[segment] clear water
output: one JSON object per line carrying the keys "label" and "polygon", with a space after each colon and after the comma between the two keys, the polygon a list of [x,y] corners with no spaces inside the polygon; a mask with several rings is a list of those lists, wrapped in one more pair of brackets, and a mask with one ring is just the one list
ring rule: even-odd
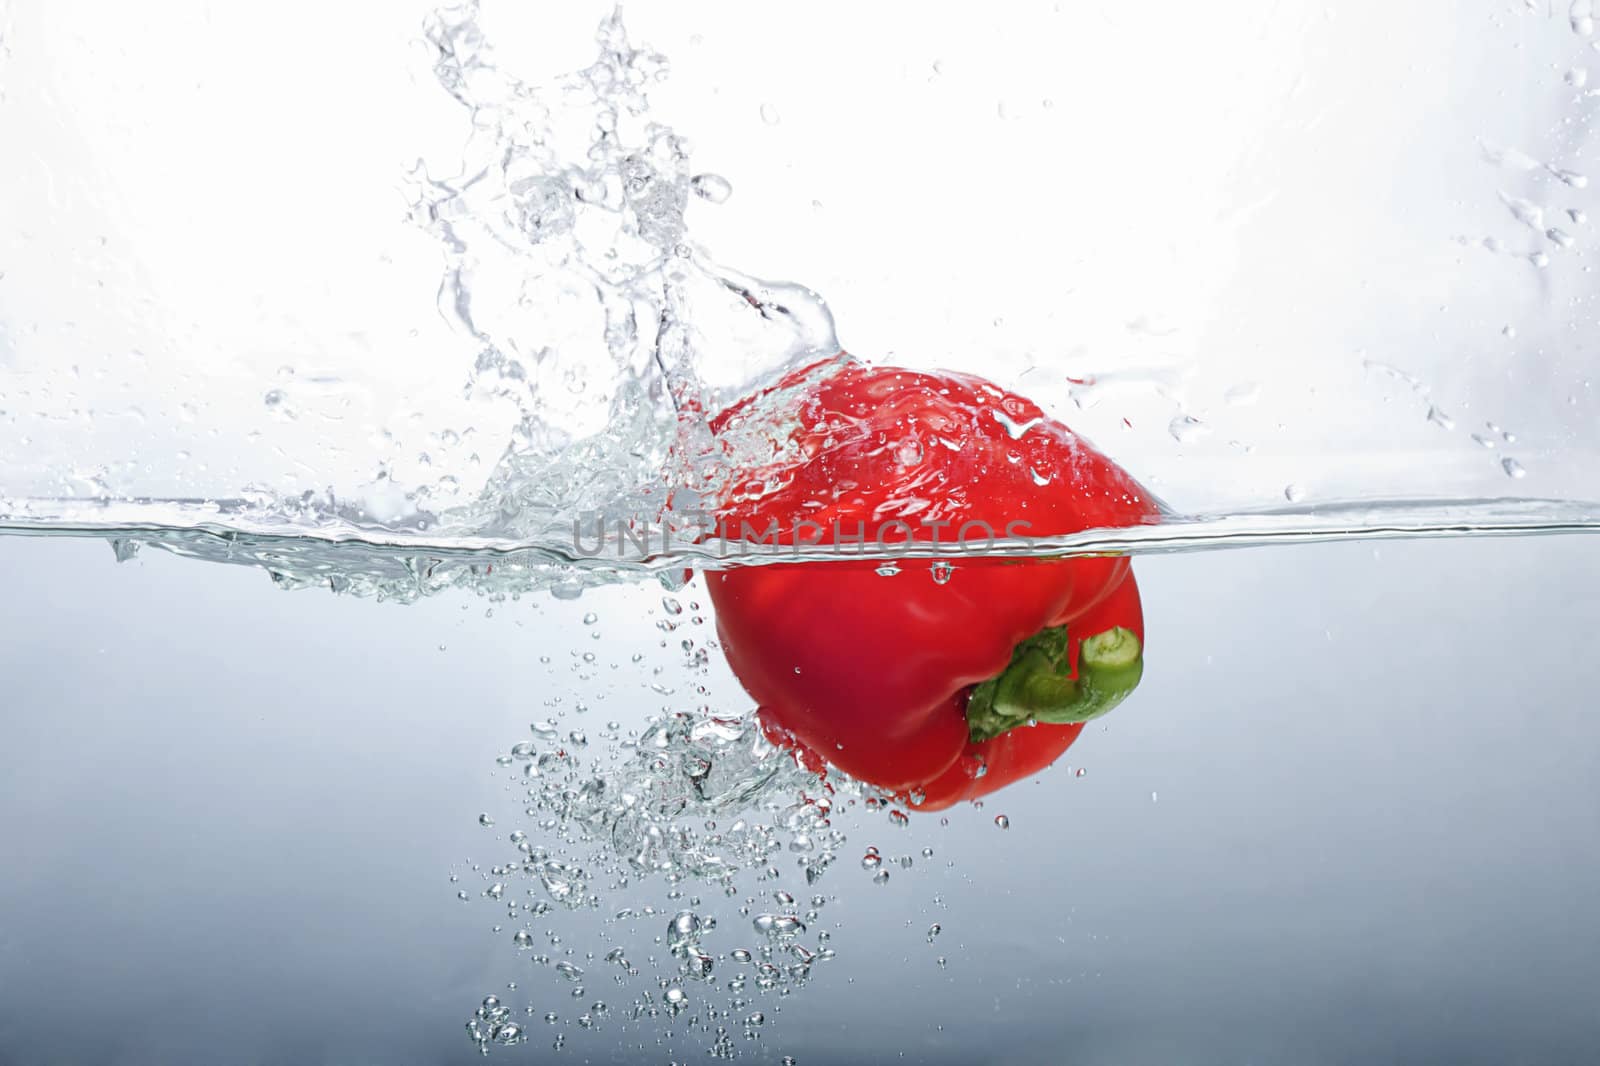
{"label": "clear water", "polygon": [[[748,707],[714,652],[702,668],[680,642],[704,648],[710,619],[694,626],[695,586],[674,593],[682,615],[648,584],[589,589],[579,602],[431,596],[405,607],[319,592],[282,594],[247,568],[203,566],[155,551],[118,565],[103,545],[67,539],[0,539],[0,571],[7,576],[0,828],[8,841],[0,880],[0,1047],[19,1060],[477,1062],[468,1023],[494,994],[529,1034],[523,1045],[490,1048],[494,1061],[695,1062],[725,1025],[746,1062],[1582,1062],[1599,1039],[1600,728],[1591,635],[1600,623],[1600,574],[1589,537],[1458,538],[1434,542],[1333,543],[1140,559],[1151,652],[1142,688],[1046,773],[985,800],[901,825],[857,796],[834,799],[837,848],[814,836],[812,853],[789,851],[787,768],[739,815],[686,808],[679,820],[700,839],[760,840],[750,825],[786,845],[765,877],[742,863],[727,897],[720,878],[638,872],[600,838],[568,845],[594,822],[563,820],[527,791],[547,798],[567,780],[564,763],[531,781],[520,744],[572,752],[574,779],[626,777],[694,798],[688,774],[641,765],[642,747],[621,747],[672,714],[709,704],[722,715]],[[795,944],[837,953],[767,991],[757,988],[761,914],[794,914],[808,927]],[[530,858],[513,835],[586,871],[601,907],[557,903],[536,870],[494,873]],[[716,920],[700,938],[714,981],[684,980],[668,926],[682,909]],[[801,864],[828,846],[839,856],[814,884]],[[675,1016],[659,982],[681,982],[690,1004]],[[728,769],[758,765],[754,747],[735,750]],[[745,1018],[762,1012],[758,1039],[744,1038]]]}
{"label": "clear water", "polygon": [[[390,967],[423,970],[408,935],[452,971],[447,979],[362,976],[327,960],[327,1001],[277,995],[273,1016],[305,1028],[310,1051],[211,1000],[185,933],[169,954],[119,930],[131,958],[159,958],[214,1020],[163,1033],[170,1004],[139,1001],[115,1013],[129,1059],[569,1054],[966,1061],[1002,1045],[1047,1062],[1059,995],[1101,1015],[1076,1023],[1087,1059],[1300,1052],[1292,1026],[1203,995],[1203,1026],[1182,1005],[1207,979],[1205,958],[1305,1031],[1349,1030],[1305,1006],[1373,977],[1393,984],[1377,1030],[1389,1046],[1344,1036],[1326,1061],[1522,1046],[1542,1062],[1594,1044],[1570,1002],[1599,982],[1582,906],[1593,885],[1593,727],[1578,706],[1594,581],[1587,538],[1496,548],[1484,537],[1599,530],[1585,158],[1593,25],[1579,8],[1245,4],[1167,12],[1158,33],[1097,9],[924,15],[823,12],[786,28],[788,51],[863,72],[839,79],[753,45],[732,7],[681,24],[658,12],[354,5],[262,20],[195,9],[0,7],[0,131],[30,152],[0,183],[0,530],[52,539],[6,543],[18,624],[6,644],[18,710],[5,804],[27,870],[3,895],[7,985],[82,958],[79,928],[43,963],[35,916],[57,871],[88,872],[58,842],[68,821],[81,832],[96,795],[149,820],[92,832],[156,896],[238,874],[244,916],[191,903],[117,902],[119,920],[288,936],[296,915],[320,928],[314,945],[258,949],[243,965],[258,996],[276,966],[300,968],[364,929]],[[737,554],[665,539],[577,551],[574,528],[586,515],[624,515],[673,528],[674,511],[715,491],[706,415],[785,370],[850,350],[912,366],[953,366],[1002,380],[1100,442],[1170,504],[1159,525],[998,546],[1025,555],[1118,550],[1140,559],[1155,640],[1172,648],[1165,674],[1049,775],[947,817],[909,813],[837,776],[825,784],[760,739],[685,570],[803,559],[788,549]],[[1496,1035],[1476,1031],[1459,1006],[1515,998],[1509,978],[1451,985],[1458,963],[1550,964],[1566,975]],[[150,780],[159,766],[225,810],[234,859],[183,848],[182,805]],[[0,1046],[30,1049],[67,1018],[23,994],[0,1015]],[[245,876],[262,877],[263,855],[298,863],[339,888],[309,893],[293,877],[287,918]],[[143,548],[265,570],[284,589],[328,589],[268,606],[233,571],[183,565]],[[1502,919],[1494,953],[1455,940],[1480,915],[1535,899],[1544,918]],[[42,767],[81,751],[98,786],[85,797],[47,779]],[[1489,843],[1481,851],[1434,827],[1432,864],[1406,842],[1430,827],[1470,817]],[[327,928],[329,896],[404,926]],[[1540,635],[1509,670],[1484,665],[1506,633]],[[1522,714],[1537,749],[1495,750],[1504,717]],[[1466,537],[1457,545],[1401,545],[1377,591],[1378,541]],[[214,780],[195,753],[257,749]],[[211,24],[208,51],[177,55],[189,18]],[[96,752],[95,729],[130,756],[136,783]],[[53,697],[41,661],[93,681]],[[1277,955],[1261,944],[1276,924],[1309,924]],[[396,1004],[435,1003],[426,1030],[394,1016]],[[117,571],[63,536],[109,540]],[[1201,550],[1302,544],[1304,570],[1283,553]],[[841,1016],[873,1034],[872,1050],[828,1025]],[[1119,995],[1151,1004],[1144,1039]],[[1394,988],[1430,980],[1445,990],[1431,1003]],[[1506,850],[1525,884],[1479,860]],[[324,832],[339,858],[315,860],[305,843]],[[118,706],[153,713],[148,743]],[[948,1025],[979,998],[988,1024]],[[1533,782],[1513,796],[1463,781]],[[1204,866],[1203,906],[1181,889]],[[1347,57],[1358,46],[1370,72],[1353,80]]]}

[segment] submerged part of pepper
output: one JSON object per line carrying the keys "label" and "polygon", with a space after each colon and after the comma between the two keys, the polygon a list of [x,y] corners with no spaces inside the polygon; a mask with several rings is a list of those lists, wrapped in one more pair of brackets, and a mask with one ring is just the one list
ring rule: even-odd
{"label": "submerged part of pepper", "polygon": [[1071,667],[1071,644],[1067,625],[1046,629],[1018,645],[1007,668],[994,678],[975,687],[968,702],[967,717],[971,741],[980,743],[1027,723],[1069,724],[1086,722],[1108,712],[1135,690],[1142,676],[1142,641],[1132,630],[1118,626],[1082,640],[1075,676]]}

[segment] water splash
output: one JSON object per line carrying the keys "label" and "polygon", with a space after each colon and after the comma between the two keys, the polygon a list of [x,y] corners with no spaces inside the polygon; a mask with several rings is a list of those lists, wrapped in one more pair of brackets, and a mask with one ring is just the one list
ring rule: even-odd
{"label": "water splash", "polygon": [[[651,93],[671,73],[666,57],[633,41],[615,11],[599,23],[594,61],[572,73],[534,84],[506,68],[479,24],[476,2],[437,10],[424,26],[425,71],[467,134],[460,150],[419,161],[406,174],[410,222],[436,247],[441,269],[427,296],[468,348],[457,378],[471,415],[455,425],[431,425],[428,411],[406,413],[424,429],[381,425],[372,452],[383,458],[363,483],[284,494],[257,483],[224,496],[136,495],[120,490],[134,461],[61,467],[58,492],[0,491],[0,531],[105,535],[129,551],[148,543],[199,558],[261,566],[284,588],[316,588],[402,600],[457,587],[501,599],[541,588],[572,597],[593,583],[675,571],[796,558],[755,547],[732,556],[695,541],[692,513],[745,458],[782,450],[782,393],[763,400],[771,430],[712,447],[704,416],[788,368],[830,356],[839,348],[827,304],[804,286],[763,281],[718,265],[689,229],[687,205],[723,203],[732,191],[726,177],[696,171],[686,138],[652,110]],[[997,544],[1006,553],[1225,547],[1267,538],[1381,536],[1477,530],[1532,532],[1595,525],[1600,503],[1583,499],[1337,501],[1280,511],[1285,485],[1302,483],[1304,469],[1284,469],[1250,507],[1175,516],[1164,528],[1090,532],[1063,542]],[[1055,406],[1076,404],[1087,418],[1114,401],[1145,404],[1147,434],[1178,446],[1190,470],[1211,469],[1201,438],[1208,430],[1236,445],[1228,420],[1252,415],[1253,385],[1220,395],[1222,410],[1184,404],[1205,387],[1192,361],[1141,349],[1140,356],[1061,383]],[[258,411],[286,427],[337,414],[361,383],[286,365],[272,382],[255,382]],[[1504,205],[1558,252],[1573,240],[1569,231],[1548,224],[1559,205],[1539,202],[1554,188],[1579,189],[1582,177],[1529,154],[1484,143],[1485,161],[1538,179],[1544,186],[1505,193]],[[1550,467],[1531,443],[1524,452],[1528,485],[1549,484]],[[1461,405],[1446,412],[1412,382],[1433,426],[1450,430]],[[26,388],[0,396],[0,419],[41,402]],[[609,523],[598,541],[574,531],[597,514],[625,518],[626,530]],[[1127,324],[1128,335],[1160,344],[1165,334],[1141,317]],[[1574,225],[1584,211],[1564,207]]]}
{"label": "water splash", "polygon": [[[714,486],[717,469],[705,417],[779,372],[838,352],[831,318],[820,298],[802,287],[763,282],[718,267],[690,242],[684,213],[691,194],[718,203],[732,192],[725,178],[693,174],[686,140],[651,114],[648,91],[670,71],[665,56],[630,43],[619,9],[600,23],[596,63],[549,86],[530,86],[500,67],[478,24],[476,0],[435,13],[426,26],[437,80],[470,114],[472,132],[456,175],[436,179],[422,163],[414,173],[413,218],[444,247],[446,266],[439,289],[439,312],[481,347],[467,390],[515,407],[514,434],[476,498],[439,511],[427,523],[437,533],[486,535],[540,543],[565,538],[571,515],[596,511],[670,522],[668,500],[680,509]],[[426,485],[410,498],[425,505]]]}
{"label": "water splash", "polygon": [[[630,40],[619,9],[599,22],[594,62],[572,73],[534,84],[506,69],[480,26],[477,0],[432,12],[422,29],[428,75],[458,108],[466,136],[457,156],[420,159],[404,173],[409,221],[437,246],[442,267],[432,296],[440,317],[466,344],[459,379],[467,413],[452,425],[436,424],[443,415],[415,410],[376,427],[369,441],[376,464],[364,481],[286,495],[257,483],[223,497],[159,498],[122,491],[136,463],[78,478],[57,471],[16,495],[0,492],[0,528],[81,529],[80,519],[125,525],[362,542],[496,540],[563,554],[574,515],[600,511],[672,527],[729,469],[712,443],[705,416],[787,370],[834,356],[840,350],[827,304],[804,286],[766,281],[721,267],[690,236],[684,214],[691,199],[718,204],[732,192],[726,178],[693,172],[687,140],[652,113],[650,94],[670,73],[665,56]],[[338,417],[360,384],[286,365],[261,393],[258,411],[283,424]],[[404,592],[357,557],[343,575],[332,561],[283,582]],[[396,555],[381,568],[408,570],[414,563]],[[260,454],[271,443],[257,434],[251,450]]]}

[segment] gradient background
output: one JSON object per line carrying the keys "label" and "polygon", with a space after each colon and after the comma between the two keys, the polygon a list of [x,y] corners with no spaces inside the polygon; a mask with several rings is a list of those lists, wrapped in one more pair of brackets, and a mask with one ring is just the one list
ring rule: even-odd
{"label": "gradient background", "polygon": [[[878,886],[850,859],[822,880],[837,958],[790,998],[756,1003],[770,1018],[759,1042],[738,1044],[755,1061],[993,1063],[1580,1063],[1600,1052],[1600,725],[1591,696],[1599,685],[1600,571],[1591,539],[1549,538],[1307,546],[1147,558],[1138,562],[1150,627],[1150,666],[1140,693],[1085,737],[1052,772],[971,808],[897,829],[847,813],[851,845],[934,857]],[[650,620],[660,589],[602,590],[571,604],[541,598],[494,609],[463,595],[403,607],[274,588],[258,571],[196,564],[151,551],[120,567],[100,542],[3,539],[0,553],[7,597],[0,648],[0,1063],[470,1063],[477,1057],[461,1026],[484,994],[563,1015],[557,1027],[531,1018],[531,1044],[493,1052],[500,1061],[544,1061],[556,1031],[568,1034],[559,1062],[700,1061],[704,1037],[654,1044],[655,1032],[579,1031],[569,987],[513,949],[500,907],[454,895],[485,884],[464,861],[507,859],[515,808],[492,761],[542,716],[571,657],[599,647],[607,696],[587,717],[632,722],[693,697],[647,687],[680,682]],[[587,915],[553,914],[533,927],[561,929],[580,953],[609,943]],[[606,899],[672,907],[659,879]],[[728,917],[707,945],[720,954],[753,939]],[[595,979],[588,992],[620,1009],[638,989]],[[717,670],[709,683],[720,706],[745,706]]]}
{"label": "gradient background", "polygon": [[[1437,0],[1139,5],[1079,0],[979,5],[818,0],[801,8],[706,0],[631,8],[633,31],[674,58],[656,105],[736,191],[727,205],[691,204],[694,237],[739,270],[807,283],[830,300],[844,345],[866,358],[973,369],[1042,401],[1184,511],[1279,507],[1292,483],[1306,507],[1376,496],[1600,500],[1600,396],[1594,382],[1596,195],[1558,170],[1590,171],[1600,57],[1563,2]],[[1139,560],[1151,650],[1142,690],[1053,770],[986,803],[897,829],[857,811],[841,814],[851,847],[920,857],[879,886],[847,856],[821,884],[837,957],[788,999],[756,1002],[769,1019],[750,1059],[818,1064],[1561,1064],[1600,1061],[1600,568],[1593,540],[1549,538],[1262,548]],[[623,1028],[618,1015],[644,984],[595,976],[584,999],[512,946],[503,908],[478,897],[522,806],[493,759],[583,692],[594,724],[701,704],[747,709],[729,676],[687,676],[654,586],[492,605],[462,594],[402,607],[274,588],[261,573],[146,553],[118,567],[102,542],[0,539],[0,1065],[475,1063],[463,1024],[486,993],[560,1018],[496,1060],[578,1062],[702,1062],[706,1037]],[[480,345],[437,316],[441,248],[406,218],[408,167],[458,165],[469,119],[435,84],[418,29],[433,0],[281,0],[271,5],[0,0],[0,415],[0,498],[357,489],[386,449],[475,490],[489,474],[427,441],[476,424],[485,457],[499,454],[517,420],[461,392]],[[612,4],[486,0],[484,23],[506,63],[533,80],[592,61],[594,23]],[[532,925],[598,957],[616,933],[592,914],[555,914]],[[608,906],[678,907],[652,879],[607,895]],[[709,950],[751,946],[748,927],[726,917]],[[591,1033],[572,1018],[602,997],[612,1017]],[[1178,440],[1184,416],[1212,427],[1204,439]],[[264,402],[281,388],[300,418]]]}

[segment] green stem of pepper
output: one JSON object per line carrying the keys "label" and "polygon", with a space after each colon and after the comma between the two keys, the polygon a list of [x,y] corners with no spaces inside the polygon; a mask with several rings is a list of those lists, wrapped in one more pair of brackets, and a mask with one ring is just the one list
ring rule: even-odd
{"label": "green stem of pepper", "polygon": [[1136,688],[1142,676],[1142,642],[1132,631],[1120,626],[1084,639],[1079,652],[1078,677],[1069,677],[1070,642],[1066,626],[1047,629],[1017,645],[1009,666],[994,678],[975,687],[967,705],[970,739],[980,743],[1026,723],[1068,724],[1086,722],[1111,710]]}

